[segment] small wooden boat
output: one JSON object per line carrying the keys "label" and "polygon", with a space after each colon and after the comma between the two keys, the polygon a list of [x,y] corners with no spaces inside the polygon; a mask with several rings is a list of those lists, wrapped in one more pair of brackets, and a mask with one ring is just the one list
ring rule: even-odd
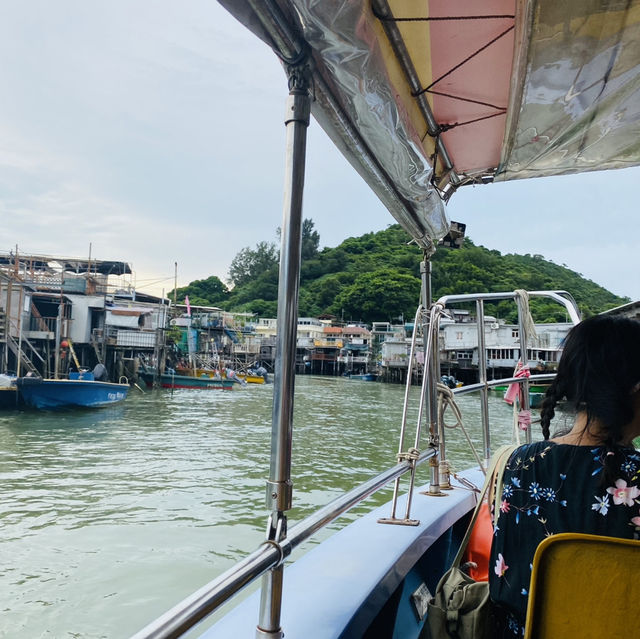
{"label": "small wooden boat", "polygon": [[376,381],[377,379],[377,374],[373,373],[364,373],[362,374],[349,374],[348,376],[350,379],[364,381]]}
{"label": "small wooden boat", "polygon": [[114,383],[95,379],[93,373],[87,371],[78,373],[70,373],[69,379],[45,379],[38,377],[26,377],[18,378],[16,384],[26,405],[40,409],[55,409],[73,407],[95,408],[109,406],[123,401],[127,396],[129,388],[129,383]]}
{"label": "small wooden boat", "polygon": [[222,369],[222,370],[207,368],[192,368],[181,366],[176,366],[175,373],[177,375],[202,379],[203,378],[208,378],[216,380],[227,380],[238,386],[242,386],[246,383],[263,383],[266,381],[261,377],[237,373],[231,369]]}
{"label": "small wooden boat", "polygon": [[237,377],[245,382],[249,384],[266,384],[265,378],[260,376],[247,374],[237,373]]}
{"label": "small wooden boat", "polygon": [[[537,384],[528,386],[531,393],[535,393],[544,395],[546,392],[549,386],[548,384]],[[497,393],[505,393],[509,385],[499,385],[491,388]]]}
{"label": "small wooden boat", "polygon": [[[201,375],[203,376],[185,375],[170,372],[166,372],[157,376],[158,382],[162,388],[181,389],[231,390],[243,386],[239,380],[223,378],[217,376]],[[153,387],[156,376],[154,372],[149,370],[139,372],[139,376],[148,387]]]}
{"label": "small wooden boat", "polygon": [[252,384],[262,384],[269,383],[268,375],[267,371],[263,366],[248,368],[246,372],[239,372],[235,373],[236,376],[242,379],[246,382]]}

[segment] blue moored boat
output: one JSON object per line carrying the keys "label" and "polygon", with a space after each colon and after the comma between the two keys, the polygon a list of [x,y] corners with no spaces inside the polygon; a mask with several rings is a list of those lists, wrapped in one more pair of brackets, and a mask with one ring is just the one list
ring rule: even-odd
{"label": "blue moored boat", "polygon": [[376,381],[377,379],[377,374],[373,373],[363,373],[361,374],[349,374],[349,378],[351,379],[363,381]]}
{"label": "blue moored boat", "polygon": [[17,385],[24,401],[28,405],[40,409],[54,409],[70,407],[83,407],[92,408],[108,406],[122,401],[126,398],[129,388],[128,383],[117,383],[95,380],[93,373],[92,372],[71,373],[69,379],[45,379],[37,377],[22,377],[17,380]]}

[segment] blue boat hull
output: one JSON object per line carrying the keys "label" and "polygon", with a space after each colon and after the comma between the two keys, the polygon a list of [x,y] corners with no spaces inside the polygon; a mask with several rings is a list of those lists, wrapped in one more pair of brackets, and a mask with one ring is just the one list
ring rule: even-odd
{"label": "blue boat hull", "polygon": [[22,404],[20,395],[17,388],[14,386],[4,388],[0,387],[0,409],[13,409],[18,408]]}
{"label": "blue boat hull", "polygon": [[378,376],[374,373],[365,373],[363,374],[351,374],[349,375],[350,379],[365,381],[376,381]]}
{"label": "blue boat hull", "polygon": [[108,406],[122,401],[126,398],[129,388],[128,384],[122,384],[82,379],[72,380],[63,380],[32,378],[20,378],[17,383],[23,399],[27,405],[40,409],[55,409],[69,407],[84,407],[91,408]]}

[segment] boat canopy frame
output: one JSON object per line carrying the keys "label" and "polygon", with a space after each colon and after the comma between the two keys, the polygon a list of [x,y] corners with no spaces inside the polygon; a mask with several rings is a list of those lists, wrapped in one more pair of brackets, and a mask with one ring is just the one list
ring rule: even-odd
{"label": "boat canopy frame", "polygon": [[564,0],[493,0],[480,6],[461,0],[447,2],[400,0],[218,0],[227,10],[275,51],[286,66],[307,56],[312,66],[313,100],[311,107],[315,119],[392,214],[422,248],[430,250],[450,229],[443,203],[461,186],[629,167],[640,164],[640,40],[640,0]]}

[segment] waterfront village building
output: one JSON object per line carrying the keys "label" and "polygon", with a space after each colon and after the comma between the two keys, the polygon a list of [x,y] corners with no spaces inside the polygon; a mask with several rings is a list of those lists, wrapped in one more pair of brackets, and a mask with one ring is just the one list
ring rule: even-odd
{"label": "waterfront village building", "polygon": [[[439,344],[441,359],[442,373],[451,375],[467,383],[476,380],[478,364],[478,337],[477,322],[467,319],[463,321],[443,321],[440,331]],[[493,378],[501,378],[511,376],[520,357],[520,338],[519,327],[486,315],[484,326],[484,334],[488,373]],[[537,337],[528,337],[526,362],[532,373],[541,373],[555,371],[560,358],[563,342],[572,325],[571,323],[535,324]]]}
{"label": "waterfront village building", "polygon": [[343,373],[352,374],[360,374],[369,372],[369,367],[371,352],[371,331],[364,326],[360,325],[348,325],[342,329],[343,340],[344,344],[338,356],[338,364],[342,366]]}
{"label": "waterfront village building", "polygon": [[[336,326],[326,319],[300,317],[297,324],[296,372],[300,374],[338,375],[353,373],[377,372],[383,381],[405,381],[408,370],[413,324],[409,322],[396,325],[386,322],[374,322],[371,330],[361,325]],[[272,373],[275,356],[277,323],[275,319],[243,316],[212,308],[192,307],[192,317],[175,317],[170,323],[185,330],[177,347],[184,356],[192,348],[206,364],[204,357],[210,343],[225,364],[241,371],[254,364],[259,364]],[[455,311],[450,319],[443,319],[438,344],[442,358],[442,373],[454,376],[468,383],[477,380],[478,355],[476,323],[467,311]],[[494,377],[510,377],[519,358],[519,327],[485,316],[485,339],[489,372]],[[563,340],[571,324],[537,324],[538,338],[529,340],[527,363],[534,372],[554,371],[559,359]],[[422,338],[418,338],[413,371],[416,382],[421,378],[423,370]],[[186,334],[187,330],[194,332],[190,348]]]}
{"label": "waterfront village building", "polygon": [[275,358],[276,319],[259,319],[248,313],[232,313],[216,307],[176,305],[175,317],[169,321],[170,326],[180,328],[180,333],[173,352],[168,354],[169,366],[189,364],[198,368],[213,369],[231,368],[243,373],[260,363],[271,369]]}
{"label": "waterfront village building", "polygon": [[[89,369],[103,362],[113,381],[124,375],[134,382],[140,366],[174,366],[187,357],[192,364],[229,366],[241,372],[258,363],[272,372],[275,358],[277,322],[271,318],[258,318],[246,313],[229,313],[220,308],[171,304],[170,300],[142,294],[130,283],[131,267],[124,262],[60,258],[40,255],[20,255],[0,253],[0,372],[40,374],[49,377],[66,374],[74,363]],[[377,372],[385,381],[404,381],[407,375],[413,323],[374,322],[370,328],[360,325],[337,326],[329,319],[299,317],[297,326],[296,373],[335,375]],[[467,310],[454,310],[442,320],[438,346],[442,357],[442,372],[468,383],[477,380],[478,352],[477,325]],[[484,327],[488,369],[492,377],[510,377],[519,358],[519,328],[494,317],[486,317]],[[555,370],[570,323],[536,325],[538,337],[528,341],[527,363],[535,373]],[[610,310],[635,317],[640,314],[640,302]],[[417,379],[421,376],[423,363],[420,338],[413,367]]]}
{"label": "waterfront village building", "polygon": [[[30,373],[48,377],[63,376],[73,367],[93,368],[97,363],[104,363],[112,380],[135,374],[134,362],[142,352],[151,353],[158,347],[157,334],[165,329],[169,309],[168,301],[136,292],[127,276],[133,275],[130,266],[125,262],[57,257],[42,255],[23,255],[12,253],[0,253],[0,372],[24,375]],[[117,284],[111,284],[117,278]]]}
{"label": "waterfront village building", "polygon": [[[317,332],[317,325],[313,330],[314,335],[312,346],[307,339],[307,346],[303,359],[306,371],[312,374],[323,374],[336,375],[340,373],[338,359],[341,350],[344,344],[341,327],[331,325],[326,321],[321,320],[322,328],[321,334]],[[310,326],[313,324],[307,324],[304,326]]]}

